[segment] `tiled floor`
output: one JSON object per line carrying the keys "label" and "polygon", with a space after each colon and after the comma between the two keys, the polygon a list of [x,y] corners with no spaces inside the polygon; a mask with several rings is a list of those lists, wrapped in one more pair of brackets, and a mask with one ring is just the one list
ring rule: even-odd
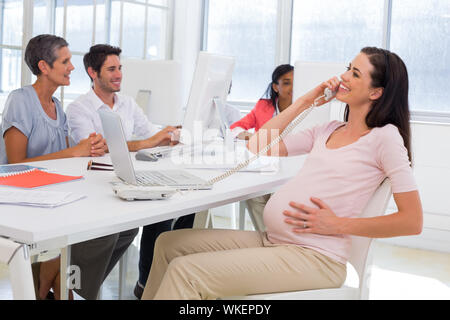
{"label": "tiled floor", "polygon": [[[446,253],[414,249],[390,245],[383,242],[374,241],[374,261],[370,287],[371,288],[369,298],[374,300],[385,299],[450,299],[450,253]],[[133,291],[138,275],[137,264],[138,256],[137,239],[128,252],[128,268],[124,299],[135,299]],[[116,267],[105,282],[102,291],[102,299],[118,299],[118,267]],[[0,265],[0,300],[12,299],[8,276],[8,270],[4,265]],[[216,227],[224,227],[229,225],[229,221],[216,216],[215,221]]]}

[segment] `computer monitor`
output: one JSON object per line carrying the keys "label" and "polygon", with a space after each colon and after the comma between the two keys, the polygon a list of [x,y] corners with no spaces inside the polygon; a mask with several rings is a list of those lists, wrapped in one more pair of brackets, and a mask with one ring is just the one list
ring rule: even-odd
{"label": "computer monitor", "polygon": [[[293,97],[294,101],[321,83],[335,76],[339,76],[345,72],[345,63],[310,62],[296,61],[294,68],[294,80]],[[332,102],[315,109],[295,128],[294,132],[333,120],[343,120],[343,104],[335,99]]]}
{"label": "computer monitor", "polygon": [[186,144],[191,144],[200,140],[204,141],[205,137],[203,135],[210,129],[217,129],[218,134],[222,128],[222,121],[217,106],[217,102],[225,103],[229,90],[236,59],[232,57],[200,52],[198,56],[188,102],[183,121],[183,128],[181,132],[180,141]]}

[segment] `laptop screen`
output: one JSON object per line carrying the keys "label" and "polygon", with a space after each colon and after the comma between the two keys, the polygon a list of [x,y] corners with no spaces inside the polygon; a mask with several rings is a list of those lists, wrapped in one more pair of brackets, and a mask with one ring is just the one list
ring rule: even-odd
{"label": "laptop screen", "polygon": [[131,159],[129,151],[120,116],[110,111],[102,110],[98,110],[99,113],[104,133],[116,175],[122,180],[130,184],[137,185],[134,168]]}

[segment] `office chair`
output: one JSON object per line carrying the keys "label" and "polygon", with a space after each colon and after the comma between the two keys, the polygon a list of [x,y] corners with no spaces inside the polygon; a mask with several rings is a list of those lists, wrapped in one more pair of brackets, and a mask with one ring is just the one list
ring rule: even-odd
{"label": "office chair", "polygon": [[[371,238],[351,236],[352,242],[351,254],[347,266],[347,278],[344,284],[341,288],[322,289],[291,292],[287,292],[223,298],[224,299],[266,300],[367,300],[369,293],[369,284],[372,261],[373,261],[371,246],[372,240]],[[360,217],[372,217],[384,215],[389,201],[392,194],[391,189],[390,181],[386,178],[375,192]]]}
{"label": "office chair", "polygon": [[0,262],[8,265],[10,272],[10,278],[13,294],[13,300],[36,300],[30,260],[29,250],[26,245],[16,243],[8,239],[2,238],[0,236]]}

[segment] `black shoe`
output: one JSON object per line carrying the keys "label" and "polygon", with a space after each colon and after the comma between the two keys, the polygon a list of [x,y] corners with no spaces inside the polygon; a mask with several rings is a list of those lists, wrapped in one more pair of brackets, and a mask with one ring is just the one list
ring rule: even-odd
{"label": "black shoe", "polygon": [[136,297],[136,298],[140,300],[143,294],[144,289],[137,281],[134,289],[134,294]]}

